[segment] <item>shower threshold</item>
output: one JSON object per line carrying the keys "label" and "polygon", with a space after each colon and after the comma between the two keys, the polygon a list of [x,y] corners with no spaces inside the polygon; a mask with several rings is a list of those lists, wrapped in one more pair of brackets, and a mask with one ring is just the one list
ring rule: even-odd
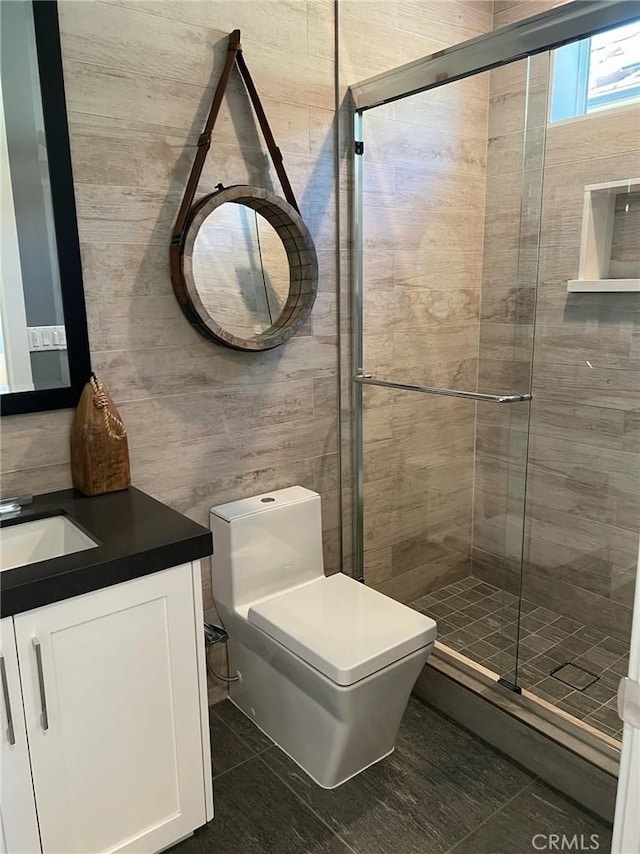
{"label": "shower threshold", "polygon": [[[517,680],[518,686],[613,739],[621,740],[622,722],[617,715],[616,698],[619,681],[628,671],[628,644],[528,600],[522,600]],[[412,607],[434,618],[438,623],[438,641],[513,684],[518,612],[518,598],[471,575],[429,594],[413,603]]]}

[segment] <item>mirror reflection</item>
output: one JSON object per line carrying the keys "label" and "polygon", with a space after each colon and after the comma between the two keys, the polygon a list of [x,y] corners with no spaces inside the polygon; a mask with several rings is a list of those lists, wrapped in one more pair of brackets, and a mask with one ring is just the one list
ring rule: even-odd
{"label": "mirror reflection", "polygon": [[17,392],[65,387],[70,383],[47,151],[38,68],[32,3],[27,2],[0,3],[0,393]]}
{"label": "mirror reflection", "polygon": [[192,259],[193,278],[204,307],[222,328],[240,338],[250,339],[265,332],[274,324],[284,308],[289,293],[290,273],[287,254],[277,233],[267,220],[251,208],[232,202],[227,202],[211,212],[201,225],[194,243]]}

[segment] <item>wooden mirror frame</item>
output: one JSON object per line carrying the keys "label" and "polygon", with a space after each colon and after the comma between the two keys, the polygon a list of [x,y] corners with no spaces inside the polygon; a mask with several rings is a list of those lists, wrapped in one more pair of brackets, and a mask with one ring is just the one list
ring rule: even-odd
{"label": "wooden mirror frame", "polygon": [[[303,220],[284,166],[282,154],[276,144],[255,86],[243,56],[239,29],[230,33],[226,60],[203,131],[198,140],[197,151],[172,234],[170,253],[171,278],[174,291],[183,312],[194,327],[208,338],[235,349],[250,351],[268,350],[281,345],[300,329],[310,314],[316,297],[318,274],[317,258],[312,238]],[[193,274],[193,252],[196,236],[205,219],[217,208],[228,201],[249,207],[264,217],[276,231],[287,253],[290,275],[289,294],[283,310],[269,328],[252,338],[240,338],[219,325],[202,303]],[[239,71],[266,142],[268,150],[287,201],[267,190],[246,185],[236,185],[226,188],[219,184],[217,192],[208,195],[194,204],[197,187],[211,143],[212,133],[233,68]]]}
{"label": "wooden mirror frame", "polygon": [[[176,254],[172,258],[172,281],[175,294],[184,313],[192,325],[205,336],[219,343],[239,350],[256,351],[271,349],[282,344],[299,331],[310,315],[317,293],[318,271],[317,257],[312,238],[300,214],[287,202],[270,191],[245,185],[235,185],[208,195],[191,208],[183,239]],[[241,338],[220,326],[202,302],[193,273],[193,252],[197,234],[208,216],[225,203],[234,203],[251,208],[263,217],[276,231],[286,252],[290,271],[289,292],[284,308],[268,329],[252,338]]]}

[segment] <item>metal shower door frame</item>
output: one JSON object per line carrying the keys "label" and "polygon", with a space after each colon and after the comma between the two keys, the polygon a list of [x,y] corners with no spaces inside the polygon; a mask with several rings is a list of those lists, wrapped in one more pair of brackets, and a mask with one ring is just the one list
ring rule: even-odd
{"label": "metal shower door frame", "polygon": [[363,385],[374,385],[426,394],[443,395],[499,404],[510,404],[532,400],[530,392],[509,391],[499,395],[488,395],[470,391],[419,386],[377,379],[366,373],[364,362],[364,233],[363,210],[364,150],[365,143],[363,115],[367,110],[544,52],[640,18],[640,0],[575,0],[564,5],[379,74],[351,86],[353,140],[352,157],[353,192],[351,211],[351,311],[352,367],[353,507],[354,577],[364,583],[364,532],[363,528],[364,494]]}

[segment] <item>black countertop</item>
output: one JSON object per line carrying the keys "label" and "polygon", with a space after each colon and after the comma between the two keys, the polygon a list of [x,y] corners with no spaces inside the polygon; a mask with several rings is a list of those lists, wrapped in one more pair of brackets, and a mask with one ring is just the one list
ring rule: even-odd
{"label": "black countertop", "polygon": [[192,561],[212,554],[212,537],[210,531],[135,488],[95,497],[87,497],[72,489],[34,496],[33,503],[25,507],[19,517],[1,522],[3,527],[52,516],[66,515],[98,543],[97,547],[7,570],[0,573],[0,616],[5,617]]}

